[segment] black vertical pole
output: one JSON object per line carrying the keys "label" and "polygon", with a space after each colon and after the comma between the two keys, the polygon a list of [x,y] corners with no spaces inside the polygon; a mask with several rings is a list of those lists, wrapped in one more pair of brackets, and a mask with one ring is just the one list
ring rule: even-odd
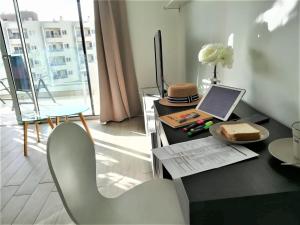
{"label": "black vertical pole", "polygon": [[80,29],[82,41],[82,43],[84,55],[85,64],[86,68],[87,76],[88,86],[90,97],[91,104],[92,114],[95,115],[94,111],[94,107],[92,93],[90,78],[89,68],[88,66],[87,53],[85,39],[84,33],[84,29],[82,17],[81,6],[80,0],[77,0],[78,11],[79,19]]}

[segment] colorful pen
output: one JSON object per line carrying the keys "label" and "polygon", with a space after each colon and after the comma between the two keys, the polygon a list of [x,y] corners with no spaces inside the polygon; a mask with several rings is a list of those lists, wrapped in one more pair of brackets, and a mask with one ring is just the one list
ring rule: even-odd
{"label": "colorful pen", "polygon": [[186,117],[177,120],[178,123],[182,123],[185,122],[190,119],[199,117],[200,115],[197,113],[192,113],[185,116]]}
{"label": "colorful pen", "polygon": [[193,132],[204,127],[204,126],[208,126],[208,127],[212,125],[213,123],[213,121],[208,121],[203,125],[197,126],[189,130]]}
{"label": "colorful pen", "polygon": [[189,137],[191,137],[200,133],[205,130],[209,129],[209,127],[213,125],[213,122],[211,121],[206,122],[208,123],[204,123],[206,124],[196,129],[193,129],[187,133]]}
{"label": "colorful pen", "polygon": [[198,125],[203,125],[204,124],[204,120],[200,119],[196,121],[187,126],[182,129],[185,133],[186,132],[193,128],[200,126]]}

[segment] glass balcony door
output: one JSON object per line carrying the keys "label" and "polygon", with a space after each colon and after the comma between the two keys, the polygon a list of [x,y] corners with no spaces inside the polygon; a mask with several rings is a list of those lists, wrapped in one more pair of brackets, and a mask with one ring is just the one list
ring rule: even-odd
{"label": "glass balcony door", "polygon": [[[18,106],[18,104],[16,104],[17,108],[18,111],[13,112],[14,109],[13,104],[9,82],[11,82],[6,75],[6,68],[10,74],[10,69],[8,61],[8,57],[7,54],[3,55],[1,50],[0,52],[0,102],[1,106],[0,121],[0,125],[12,125],[17,123],[17,115],[20,115],[20,110]],[[1,31],[0,33],[0,40],[4,40],[3,38],[3,34]],[[6,46],[0,46],[3,51],[6,52],[5,47]]]}
{"label": "glass balcony door", "polygon": [[[4,0],[10,4],[15,3],[13,10],[0,8],[1,24],[4,35],[5,43],[8,53],[12,58],[17,68],[22,69],[22,73],[27,73],[33,84],[32,88],[28,82],[27,88],[34,90],[34,94],[28,95],[29,94],[18,95],[18,99],[28,103],[24,104],[20,104],[20,108],[26,107],[29,110],[21,110],[21,114],[36,110],[45,111],[54,106],[62,106],[66,107],[74,105],[82,105],[87,106],[90,110],[84,113],[90,115],[95,115],[92,95],[98,87],[98,83],[93,82],[93,88],[91,88],[90,75],[88,68],[90,67],[94,69],[96,62],[96,57],[94,31],[94,24],[81,20],[79,12],[80,6],[78,0],[64,0],[66,1],[54,0],[39,1],[31,0]],[[19,21],[11,15],[15,15],[19,13]],[[23,81],[23,89],[26,86]],[[98,75],[92,72],[93,76]],[[22,36],[24,41],[22,46]],[[19,83],[15,81],[16,86]]]}
{"label": "glass balcony door", "polygon": [[[13,2],[9,0],[2,0],[6,2],[4,3],[0,13],[1,17],[0,43],[2,59],[2,63],[0,63],[1,78],[1,98],[5,101],[2,101],[1,110],[5,116],[1,122],[1,124],[10,124],[11,120],[16,120],[20,123],[22,121],[21,114],[30,114],[34,113],[38,110],[38,106],[35,100],[35,94],[32,80],[30,79],[28,67],[26,67],[26,60],[22,43],[22,39],[17,22],[18,16],[15,12]],[[12,116],[16,114],[16,117]]]}

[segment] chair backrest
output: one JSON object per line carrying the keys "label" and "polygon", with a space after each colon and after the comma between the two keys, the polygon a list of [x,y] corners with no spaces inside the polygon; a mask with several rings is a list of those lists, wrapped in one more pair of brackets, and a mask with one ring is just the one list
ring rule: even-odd
{"label": "chair backrest", "polygon": [[84,211],[90,211],[89,209],[94,201],[98,200],[102,197],[105,202],[105,198],[100,195],[97,188],[96,179],[96,171],[95,152],[93,144],[86,132],[78,125],[70,122],[66,122],[61,124],[55,128],[48,139],[47,148],[47,158],[50,171],[58,191],[65,207],[68,213],[75,223],[80,219],[75,217]]}
{"label": "chair backrest", "polygon": [[16,91],[22,91],[26,92],[31,91],[29,77],[29,75],[24,63],[23,58],[20,56],[11,56],[10,59],[11,66],[12,70],[12,74],[15,85]]}

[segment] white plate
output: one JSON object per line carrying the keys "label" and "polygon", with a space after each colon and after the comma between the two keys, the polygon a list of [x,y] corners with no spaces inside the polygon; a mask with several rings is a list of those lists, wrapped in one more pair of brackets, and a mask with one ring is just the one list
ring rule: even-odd
{"label": "white plate", "polygon": [[293,152],[293,142],[292,138],[281,138],[283,139],[278,139],[270,143],[268,148],[271,155],[283,162],[290,164],[297,164],[292,166],[300,167],[300,160],[295,158]]}
{"label": "white plate", "polygon": [[223,141],[236,144],[242,144],[253,143],[265,140],[266,139],[269,137],[269,131],[265,128],[261,126],[250,122],[246,122],[252,126],[260,131],[260,139],[248,141],[237,141],[229,139],[222,134],[220,126],[223,124],[231,124],[246,123],[244,122],[246,121],[230,121],[226,122],[221,122],[214,125],[209,128],[210,133],[216,138],[222,141]]}

